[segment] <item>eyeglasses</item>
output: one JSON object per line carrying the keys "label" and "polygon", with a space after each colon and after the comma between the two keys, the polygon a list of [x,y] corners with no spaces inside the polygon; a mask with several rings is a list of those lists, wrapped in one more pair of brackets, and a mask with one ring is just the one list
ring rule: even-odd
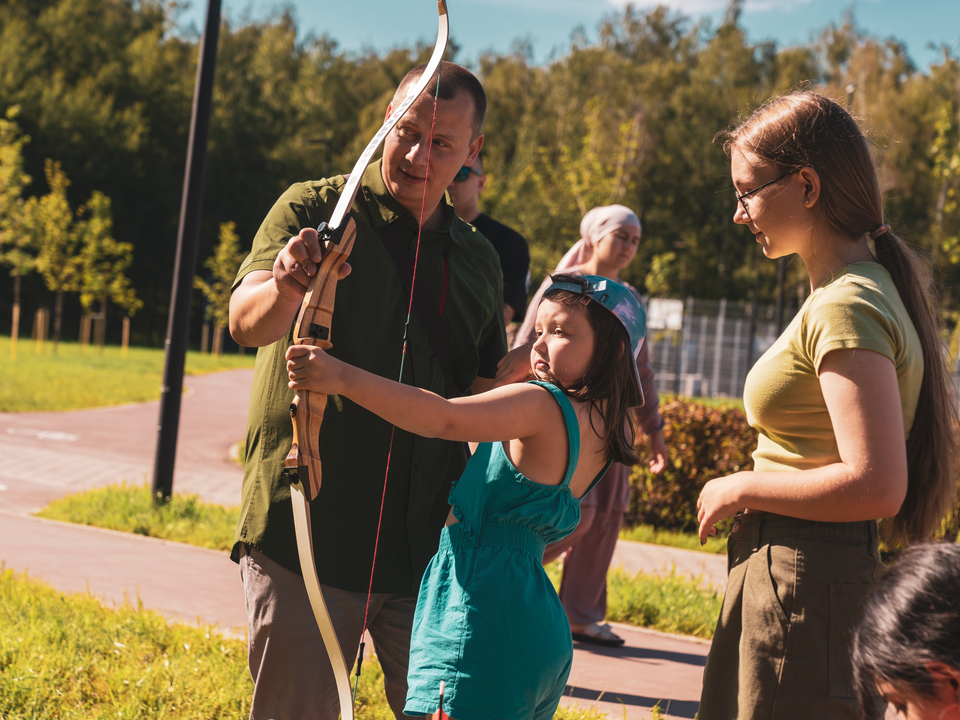
{"label": "eyeglasses", "polygon": [[740,194],[734,189],[735,196],[740,203],[748,219],[752,219],[747,205],[745,201],[749,197],[754,195],[760,191],[801,170],[803,168],[795,168],[782,174],[776,178],[753,189],[745,193]]}
{"label": "eyeglasses", "polygon": [[466,181],[469,177],[470,173],[474,173],[478,176],[482,176],[484,174],[482,172],[474,169],[474,168],[464,165],[460,169],[455,176],[454,179],[455,182],[462,182]]}

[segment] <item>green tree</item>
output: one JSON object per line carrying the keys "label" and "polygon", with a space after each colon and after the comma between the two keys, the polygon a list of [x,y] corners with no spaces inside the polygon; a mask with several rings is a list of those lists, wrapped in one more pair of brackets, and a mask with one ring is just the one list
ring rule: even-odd
{"label": "green tree", "polygon": [[64,293],[77,291],[79,287],[80,266],[78,254],[79,240],[78,228],[67,198],[67,189],[70,182],[59,163],[48,159],[43,170],[50,192],[39,198],[32,198],[27,202],[26,213],[28,225],[38,251],[35,266],[42,277],[48,290],[55,294],[53,349],[56,354],[60,336]]}
{"label": "green tree", "polygon": [[104,346],[108,299],[123,308],[129,317],[142,307],[143,303],[137,296],[126,273],[133,260],[133,247],[131,243],[117,241],[112,235],[113,224],[110,198],[96,190],[79,214],[76,231],[80,241],[78,257],[80,301],[85,312],[90,313],[95,302],[100,301],[100,331],[97,341],[101,351]]}
{"label": "green tree", "polygon": [[30,139],[23,135],[15,120],[19,110],[16,105],[7,110],[5,117],[0,119],[0,264],[10,267],[10,275],[14,280],[14,295],[11,354],[15,357],[19,322],[21,277],[32,270],[35,257],[32,246],[32,238],[24,229],[24,201],[22,194],[24,187],[30,183],[31,177],[24,172],[22,148]]}
{"label": "green tree", "polygon": [[201,290],[207,302],[205,320],[212,320],[215,328],[213,343],[214,352],[218,357],[222,352],[223,332],[229,323],[229,305],[232,285],[246,253],[240,249],[239,238],[235,231],[235,222],[225,222],[220,225],[219,241],[214,250],[214,254],[205,261],[204,265],[210,272],[210,283],[197,275],[194,280],[194,287]]}

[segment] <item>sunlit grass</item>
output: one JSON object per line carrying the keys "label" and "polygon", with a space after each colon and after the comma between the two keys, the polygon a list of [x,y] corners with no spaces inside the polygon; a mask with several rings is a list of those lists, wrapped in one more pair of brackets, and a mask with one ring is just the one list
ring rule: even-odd
{"label": "sunlit grass", "polygon": [[[215,627],[169,623],[158,613],[129,605],[111,610],[90,594],[62,594],[32,578],[0,569],[0,718],[23,718],[80,720],[90,718],[247,718],[253,686],[247,666],[246,642],[222,636]],[[356,699],[357,720],[391,720],[393,716],[383,694],[381,668],[375,658],[365,660]]]}
{"label": "sunlit grass", "polygon": [[608,592],[607,619],[676,634],[688,635],[707,639],[712,638],[722,602],[721,590],[711,585],[706,588],[701,587],[702,578],[690,578],[677,574],[674,567],[669,575],[661,576],[640,572],[633,576],[620,569],[611,570],[607,575]]}
{"label": "sunlit grass", "polygon": [[221,636],[214,628],[169,624],[160,614],[129,606],[113,609],[105,608],[98,599],[88,594],[64,595],[37,581],[9,570],[0,573],[0,718],[103,718],[246,717],[253,684],[246,669],[245,643]]}
{"label": "sunlit grass", "polygon": [[[733,407],[743,409],[743,398],[722,398],[706,397],[699,395],[692,397],[681,395],[681,399],[697,402],[708,407]],[[661,393],[660,398],[661,403],[667,402],[678,396]]]}
{"label": "sunlit grass", "polygon": [[694,533],[659,529],[649,525],[639,525],[632,528],[622,528],[619,535],[620,539],[638,542],[667,546],[716,554],[722,554],[726,552],[727,534],[709,537],[705,545],[701,547],[698,535]]}
{"label": "sunlit grass", "polygon": [[55,501],[37,514],[45,518],[94,526],[196,545],[218,550],[229,551],[233,546],[239,508],[203,502],[197,495],[174,495],[168,503],[158,505],[153,500],[150,487],[124,484],[80,492]]}
{"label": "sunlit grass", "polygon": [[[71,410],[159,399],[164,365],[163,349],[130,347],[125,358],[119,346],[106,346],[102,354],[94,347],[81,348],[76,342],[60,342],[56,356],[52,353],[53,345],[49,341],[44,343],[42,353],[38,353],[36,343],[20,339],[16,359],[10,358],[10,337],[0,335],[0,412],[13,412]],[[211,356],[188,351],[185,368],[186,374],[202,374],[231,368],[253,368],[256,354]]]}
{"label": "sunlit grass", "polygon": [[[81,492],[56,501],[37,514],[46,518],[129,532],[226,551],[233,545],[238,509],[203,502],[195,495],[176,495],[165,505],[154,505],[149,487],[122,484]],[[700,580],[677,576],[675,571],[664,577],[642,573],[630,577],[620,569],[608,573],[608,619],[676,633],[709,637],[719,611],[720,595],[716,588],[702,588]],[[547,572],[555,586],[559,585],[561,567],[558,561],[547,566]]]}
{"label": "sunlit grass", "polygon": [[[666,632],[711,639],[722,601],[720,590],[711,585],[702,587],[702,578],[690,578],[677,574],[675,568],[666,576],[640,572],[632,576],[621,569],[610,570],[607,575],[608,605],[606,620],[650,628]],[[562,567],[560,560],[546,566],[547,573],[555,587],[559,589]]]}

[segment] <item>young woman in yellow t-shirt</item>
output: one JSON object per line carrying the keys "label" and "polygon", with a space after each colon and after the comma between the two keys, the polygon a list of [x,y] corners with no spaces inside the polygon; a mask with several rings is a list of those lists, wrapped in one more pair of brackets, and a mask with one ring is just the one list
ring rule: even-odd
{"label": "young woman in yellow t-shirt", "polygon": [[717,521],[736,515],[728,546],[730,579],[705,674],[699,718],[703,720],[782,718],[855,718],[859,715],[849,657],[849,632],[858,619],[860,601],[882,572],[877,551],[877,518],[892,518],[883,526],[892,543],[928,538],[936,530],[953,496],[954,410],[932,297],[930,277],[920,259],[884,223],[880,189],[868,144],[854,120],[835,102],[807,91],[771,100],[725,137],[736,197],[735,222],[749,228],[769,259],[798,254],[808,271],[812,294],[781,337],[750,371],[743,396],[748,418],[761,434],[752,470],[714,479],[705,485],[698,502],[701,540],[714,533]]}

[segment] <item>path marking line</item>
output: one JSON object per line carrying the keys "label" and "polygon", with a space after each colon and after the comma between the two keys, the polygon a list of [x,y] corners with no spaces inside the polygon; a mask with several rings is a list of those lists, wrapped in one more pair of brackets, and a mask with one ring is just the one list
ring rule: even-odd
{"label": "path marking line", "polygon": [[59,442],[74,442],[78,440],[80,436],[60,431],[54,431],[38,430],[26,428],[7,428],[7,435],[25,435],[35,437],[40,440],[47,440]]}

